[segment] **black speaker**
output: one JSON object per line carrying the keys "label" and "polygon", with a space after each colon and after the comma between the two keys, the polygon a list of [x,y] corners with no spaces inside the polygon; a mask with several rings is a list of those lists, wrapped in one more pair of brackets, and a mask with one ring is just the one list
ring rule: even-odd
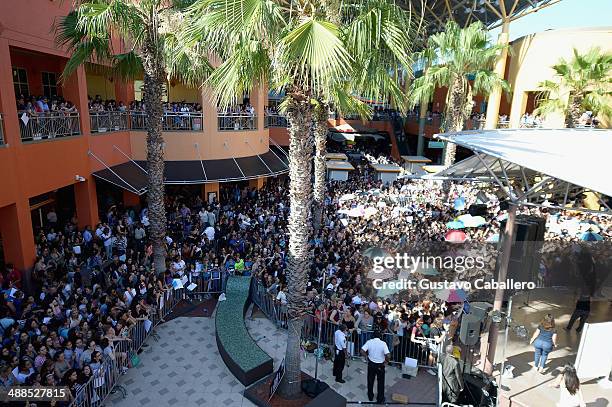
{"label": "black speaker", "polygon": [[493,308],[492,304],[484,302],[470,302],[470,315],[471,315],[483,322],[487,319],[489,311]]}
{"label": "black speaker", "polygon": [[[536,281],[541,257],[541,248],[543,243],[545,230],[545,219],[539,217],[518,215],[516,219],[515,224],[515,240],[512,247],[508,269],[507,278],[517,281]],[[501,231],[505,231],[506,221],[504,220],[501,224]]]}
{"label": "black speaker", "polygon": [[464,373],[463,376],[464,385],[464,390],[460,395],[459,403],[463,404],[468,404],[480,407],[493,407],[496,405],[497,395],[497,388],[493,380],[473,374]]}
{"label": "black speaker", "polygon": [[476,345],[480,337],[481,329],[481,319],[471,314],[464,314],[462,317],[460,329],[459,336],[460,341],[465,345],[470,346]]}
{"label": "black speaker", "polygon": [[475,216],[486,216],[487,214],[487,205],[485,204],[474,204],[469,207],[468,212],[470,215]]}

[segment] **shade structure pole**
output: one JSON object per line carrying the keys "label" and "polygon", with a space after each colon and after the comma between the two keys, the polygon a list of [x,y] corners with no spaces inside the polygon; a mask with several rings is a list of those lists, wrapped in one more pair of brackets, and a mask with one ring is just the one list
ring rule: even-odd
{"label": "shade structure pole", "polygon": [[[510,19],[506,17],[503,19],[502,30],[498,38],[498,45],[504,46],[504,47],[497,59],[495,64],[494,71],[499,77],[504,78],[504,77],[508,54],[509,36],[509,31]],[[486,113],[485,129],[493,129],[497,128],[499,117],[499,113],[502,94],[502,90],[499,86],[489,95],[488,99]]]}
{"label": "shade structure pole", "polygon": [[[498,382],[498,392],[502,390],[502,381],[504,372],[505,362],[505,357],[508,340],[508,336],[511,322],[511,318],[513,297],[511,295],[508,302],[508,309],[505,321],[504,344],[503,344],[501,361],[500,372]],[[497,407],[499,406],[501,397],[498,393],[496,400]]]}
{"label": "shade structure pole", "polygon": [[[517,206],[516,203],[509,202],[508,215],[502,240],[501,254],[497,277],[497,281],[501,283],[506,281],[512,247],[515,239],[515,226]],[[483,341],[485,349],[481,349],[481,368],[486,374],[491,375],[493,370],[497,341],[499,333],[499,324],[491,324],[488,335],[488,341]],[[495,297],[493,307],[493,311],[497,311],[501,313],[504,294],[504,289],[497,288],[495,292]]]}

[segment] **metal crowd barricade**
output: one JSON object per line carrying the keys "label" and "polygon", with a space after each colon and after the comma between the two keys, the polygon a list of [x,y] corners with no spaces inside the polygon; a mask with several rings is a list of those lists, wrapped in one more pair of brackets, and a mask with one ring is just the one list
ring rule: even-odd
{"label": "metal crowd barricade", "polygon": [[101,112],[89,111],[92,134],[93,133],[100,133],[126,130],[129,128],[128,113],[127,111],[105,111]]}
{"label": "metal crowd barricade", "polygon": [[196,297],[200,298],[204,296],[208,296],[225,292],[227,281],[230,274],[224,270],[217,270],[213,271],[204,271],[197,273],[188,274],[188,279],[187,288],[192,284],[197,285],[192,289],[185,288],[185,294],[189,297]]}
{"label": "metal crowd barricade", "polygon": [[218,114],[218,131],[229,131],[252,130],[257,130],[257,116],[253,115],[228,115]]}
{"label": "metal crowd barricade", "polygon": [[[436,344],[433,339],[425,339],[424,343],[411,342],[410,332],[405,332],[403,336],[389,332],[385,332],[382,339],[386,342],[391,353],[390,364],[403,364],[406,357],[416,359],[419,367],[436,368],[441,344]],[[282,311],[274,297],[270,294],[260,281],[254,278],[252,282],[251,293],[251,300],[270,320],[280,327],[286,327],[287,315]],[[360,357],[360,349],[367,341],[373,337],[373,330],[362,330],[356,328],[348,334],[347,341],[349,356],[353,358]],[[317,342],[319,329],[319,317],[308,313],[304,318],[302,330],[302,339],[312,342]],[[339,325],[326,319],[321,327],[321,345],[333,348],[335,332]]]}
{"label": "metal crowd barricade", "polygon": [[266,128],[273,127],[281,127],[285,128],[288,127],[287,117],[277,114],[267,114],[265,117],[265,126]]}
{"label": "metal crowd barricade", "polygon": [[24,111],[18,112],[18,118],[20,129],[21,141],[36,141],[40,140],[72,136],[81,134],[80,127],[79,116],[79,112],[50,112],[37,114],[33,114]]}
{"label": "metal crowd barricade", "polygon": [[140,350],[148,337],[155,336],[154,328],[162,322],[166,316],[171,313],[176,305],[185,295],[184,288],[177,290],[167,290],[162,293],[157,302],[152,308],[148,318],[138,319],[136,324],[129,328],[127,338],[114,341],[114,349],[111,355],[106,356],[100,368],[95,371],[89,381],[78,389],[75,396],[69,405],[71,407],[96,407],[101,406],[109,395],[118,391],[125,397],[127,391],[117,384],[120,378],[131,366],[132,357]]}

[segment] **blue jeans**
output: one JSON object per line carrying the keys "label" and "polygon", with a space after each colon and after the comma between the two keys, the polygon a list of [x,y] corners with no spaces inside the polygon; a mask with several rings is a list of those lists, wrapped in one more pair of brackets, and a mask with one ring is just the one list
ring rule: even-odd
{"label": "blue jeans", "polygon": [[541,339],[536,339],[534,342],[535,353],[534,360],[536,368],[540,367],[544,368],[548,355],[552,351],[553,345],[551,341],[545,341]]}

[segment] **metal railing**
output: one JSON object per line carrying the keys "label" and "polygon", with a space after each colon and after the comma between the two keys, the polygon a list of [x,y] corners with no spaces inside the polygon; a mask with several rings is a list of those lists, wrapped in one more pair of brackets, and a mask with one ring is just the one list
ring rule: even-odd
{"label": "metal railing", "polygon": [[89,111],[90,118],[91,130],[92,133],[98,133],[119,131],[128,130],[129,128],[128,111],[117,111],[95,112]]}
{"label": "metal railing", "polygon": [[[200,112],[165,112],[162,117],[162,131],[201,131],[203,123],[203,114]],[[131,111],[129,114],[129,121],[130,129],[135,130],[146,130],[148,117],[145,111]]]}
{"label": "metal railing", "polygon": [[[432,339],[417,339],[413,342],[408,331],[401,335],[389,332],[384,332],[382,340],[386,342],[391,353],[390,363],[402,365],[407,357],[416,359],[419,367],[433,368],[437,367],[437,361],[440,345]],[[280,328],[287,328],[287,310],[285,306],[279,303],[255,277],[252,281],[251,300],[266,316]],[[361,348],[365,342],[373,337],[373,330],[363,330],[355,328],[347,336],[347,348],[349,356],[353,358],[359,358]],[[302,339],[311,342],[316,342],[318,338],[319,317],[308,313],[305,318],[302,330]],[[330,348],[334,348],[334,335],[339,325],[324,319],[322,326],[321,345]]]}
{"label": "metal railing", "polygon": [[266,128],[271,127],[284,127],[284,128],[288,127],[287,117],[277,114],[266,114],[265,119],[265,126]]}
{"label": "metal railing", "polygon": [[[188,275],[188,279],[186,295],[189,297],[194,297],[199,298],[203,296],[225,292],[228,277],[230,276],[230,272],[223,270],[205,270],[207,271],[193,272]],[[191,285],[195,283],[195,287]]]}
{"label": "metal railing", "polygon": [[218,115],[218,131],[229,131],[252,130],[257,130],[257,116],[243,115]]}
{"label": "metal railing", "polygon": [[163,292],[151,310],[148,318],[138,319],[136,324],[129,328],[126,337],[113,341],[113,351],[111,355],[107,356],[97,369],[93,369],[92,376],[88,381],[77,389],[69,406],[74,407],[96,407],[101,406],[109,395],[118,391],[126,396],[127,392],[122,386],[117,386],[120,378],[128,369],[132,367],[136,356],[148,337],[157,335],[154,330],[174,308],[179,301],[185,297],[185,288],[177,290],[167,290]]}
{"label": "metal railing", "polygon": [[3,120],[1,112],[0,115],[0,145],[4,145],[5,143],[4,137]]}
{"label": "metal railing", "polygon": [[72,136],[81,134],[79,116],[79,112],[50,112],[37,114],[33,114],[22,111],[18,113],[18,118],[20,129],[21,140],[26,142]]}

